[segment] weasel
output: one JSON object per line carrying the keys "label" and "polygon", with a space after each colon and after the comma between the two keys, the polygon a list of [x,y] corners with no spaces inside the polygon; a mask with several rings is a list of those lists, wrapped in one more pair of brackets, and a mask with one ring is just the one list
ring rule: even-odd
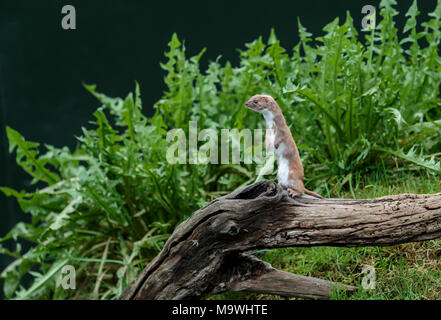
{"label": "weasel", "polygon": [[274,148],[278,163],[277,178],[280,186],[287,191],[291,197],[297,196],[305,193],[318,198],[323,198],[322,196],[305,188],[303,183],[304,171],[296,144],[293,139],[291,132],[286,124],[285,119],[280,108],[274,99],[268,95],[253,95],[245,104],[247,108],[262,114],[266,122],[266,126],[265,147],[267,152]]}

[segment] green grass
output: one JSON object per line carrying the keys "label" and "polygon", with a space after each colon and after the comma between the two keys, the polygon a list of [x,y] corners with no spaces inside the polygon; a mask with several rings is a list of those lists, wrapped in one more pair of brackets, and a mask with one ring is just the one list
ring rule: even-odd
{"label": "green grass", "polygon": [[[302,275],[315,277],[359,287],[358,291],[351,293],[334,294],[332,299],[347,299],[351,300],[366,299],[402,300],[421,299],[441,299],[441,239],[422,242],[410,243],[386,247],[365,247],[355,248],[333,247],[287,248],[262,251],[262,259],[272,264],[275,268]],[[331,195],[340,198],[371,198],[394,194],[411,193],[436,193],[441,192],[441,182],[438,178],[424,175],[424,170],[413,173],[404,172],[392,175],[374,174],[364,178],[360,178],[353,186],[352,191],[348,189]],[[231,292],[211,297],[211,299],[287,299],[277,296],[258,294],[252,294],[244,292]],[[375,266],[376,276],[376,290],[365,290],[360,287],[363,276],[362,269],[366,265]]]}

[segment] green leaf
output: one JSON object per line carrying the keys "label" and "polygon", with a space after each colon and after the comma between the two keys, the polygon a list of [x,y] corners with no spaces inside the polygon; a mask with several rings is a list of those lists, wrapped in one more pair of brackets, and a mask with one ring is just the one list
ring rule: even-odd
{"label": "green leaf", "polygon": [[421,152],[418,154],[416,150],[418,146],[414,145],[406,154],[402,149],[397,150],[393,150],[389,148],[384,148],[378,147],[374,148],[377,150],[386,152],[413,163],[419,166],[423,167],[432,171],[436,173],[441,174],[441,162],[435,160],[435,156],[433,154],[429,159]]}
{"label": "green leaf", "polygon": [[19,294],[13,299],[20,300],[32,299],[34,294],[40,289],[48,282],[54,278],[58,273],[69,261],[68,259],[63,259],[65,260],[58,261],[53,264],[51,268],[47,273],[42,276],[37,278],[36,280],[29,289],[19,292]]}
{"label": "green leaf", "polygon": [[75,211],[76,210],[76,206],[80,204],[82,202],[82,198],[80,195],[79,197],[73,200],[64,208],[62,212],[57,215],[56,215],[55,219],[49,227],[52,230],[57,230],[59,229],[68,223],[69,215],[71,213]]}
{"label": "green leaf", "polygon": [[26,141],[22,135],[13,129],[7,126],[6,130],[9,142],[9,152],[12,153],[16,149],[17,153],[16,158],[17,164],[21,166],[27,173],[34,177],[33,182],[34,184],[38,181],[43,181],[49,184],[56,183],[60,178],[54,173],[45,168],[47,161],[37,158],[39,152],[38,149],[39,144],[38,143]]}

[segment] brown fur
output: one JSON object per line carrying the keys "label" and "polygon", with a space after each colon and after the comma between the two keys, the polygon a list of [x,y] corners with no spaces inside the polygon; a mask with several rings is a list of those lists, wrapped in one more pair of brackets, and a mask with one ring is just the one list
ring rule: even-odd
{"label": "brown fur", "polygon": [[[272,126],[268,127],[268,122],[266,130],[265,146],[268,152],[270,143],[269,141],[272,131],[275,135],[274,140],[274,148],[276,149],[276,153],[282,143],[286,146],[280,156],[288,160],[289,171],[288,174],[288,184],[281,183],[278,169],[278,180],[282,188],[286,189],[291,196],[299,195],[305,193],[319,198],[323,198],[318,194],[313,192],[305,188],[303,183],[304,171],[297,147],[280,108],[276,102],[271,96],[265,95],[255,95],[248,100],[245,105],[252,110],[264,114],[270,112],[273,118]],[[278,164],[280,167],[279,155],[278,157]]]}

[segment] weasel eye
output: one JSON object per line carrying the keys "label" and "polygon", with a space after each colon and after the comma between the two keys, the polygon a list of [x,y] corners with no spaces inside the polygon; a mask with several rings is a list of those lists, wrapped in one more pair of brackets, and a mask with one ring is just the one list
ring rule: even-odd
{"label": "weasel eye", "polygon": [[255,104],[258,104],[258,100],[253,100],[254,105]]}

